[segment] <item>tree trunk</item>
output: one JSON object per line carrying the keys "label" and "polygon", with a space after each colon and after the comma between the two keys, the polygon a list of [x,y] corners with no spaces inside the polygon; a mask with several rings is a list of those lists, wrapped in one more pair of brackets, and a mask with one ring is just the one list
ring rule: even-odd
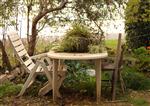
{"label": "tree trunk", "polygon": [[30,56],[34,55],[35,48],[36,42],[37,30],[36,31],[37,22],[35,21],[33,21],[32,26],[32,37],[31,35],[28,47],[28,53]]}
{"label": "tree trunk", "polygon": [[36,44],[36,38],[38,34],[37,30],[36,26],[37,28],[37,25],[38,21],[44,17],[47,13],[50,13],[54,11],[58,11],[64,8],[65,8],[65,6],[68,2],[68,0],[61,0],[61,2],[59,6],[55,8],[51,8],[47,9],[47,3],[46,5],[45,3],[46,7],[42,7],[45,5],[42,6],[42,3],[41,6],[41,7],[37,16],[33,19],[32,26],[32,35],[31,35],[28,47],[28,53],[31,57],[34,53]]}
{"label": "tree trunk", "polygon": [[11,69],[12,68],[10,62],[8,58],[8,56],[5,50],[5,48],[2,41],[0,39],[0,48],[2,52],[2,62],[3,68],[6,68]]}
{"label": "tree trunk", "polygon": [[29,25],[30,19],[29,21],[31,8],[32,5],[31,4],[27,6],[27,42],[29,43],[30,40],[29,35]]}
{"label": "tree trunk", "polygon": [[16,29],[18,32],[18,6],[16,9]]}

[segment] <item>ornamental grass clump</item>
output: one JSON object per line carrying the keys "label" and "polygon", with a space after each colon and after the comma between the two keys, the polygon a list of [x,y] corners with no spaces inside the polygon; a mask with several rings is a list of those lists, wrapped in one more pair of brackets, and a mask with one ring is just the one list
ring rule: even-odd
{"label": "ornamental grass clump", "polygon": [[[83,53],[88,52],[92,53],[92,51],[90,51],[94,49],[91,49],[93,46],[91,45],[94,45],[94,48],[95,50],[95,45],[99,45],[100,43],[100,39],[97,38],[99,37],[95,37],[95,35],[90,32],[89,28],[81,24],[77,23],[76,23],[72,25],[72,29],[69,29],[64,36],[64,37],[60,43],[59,46],[55,47],[55,49],[52,49],[58,52],[70,52]],[[101,52],[101,50],[96,50],[96,51]],[[95,51],[93,52],[95,53]]]}
{"label": "ornamental grass clump", "polygon": [[91,39],[90,39],[92,35],[88,28],[81,24],[76,24],[78,23],[72,25],[72,29],[68,30],[66,33],[66,34],[63,39],[61,43],[62,48],[63,46],[64,52],[88,52],[88,46],[91,42]]}

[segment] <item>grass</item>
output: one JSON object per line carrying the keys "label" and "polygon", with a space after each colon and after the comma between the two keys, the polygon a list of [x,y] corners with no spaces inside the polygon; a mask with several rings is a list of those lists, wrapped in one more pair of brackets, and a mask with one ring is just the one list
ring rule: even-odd
{"label": "grass", "polygon": [[131,106],[150,106],[149,102],[146,100],[149,98],[143,98],[143,96],[139,97],[139,95],[138,91],[136,95],[132,95],[132,92],[128,93],[130,92],[126,92],[126,94],[122,96],[121,96],[117,99],[122,100],[128,101],[126,102],[133,105]]}
{"label": "grass", "polygon": [[107,40],[105,41],[106,47],[108,47],[114,49],[116,49],[117,45],[117,40]]}
{"label": "grass", "polygon": [[149,106],[149,104],[145,99],[141,98],[128,98],[128,102],[132,104],[134,105],[132,106]]}
{"label": "grass", "polygon": [[21,89],[22,85],[19,84],[17,85],[10,82],[7,82],[7,83],[0,85],[0,98],[5,97],[3,96],[15,95],[19,93]]}
{"label": "grass", "polygon": [[146,77],[142,72],[138,72],[136,68],[135,67],[131,67],[125,66],[122,71],[122,75],[125,82],[125,84],[128,89],[139,90],[149,90],[150,88],[150,78]]}

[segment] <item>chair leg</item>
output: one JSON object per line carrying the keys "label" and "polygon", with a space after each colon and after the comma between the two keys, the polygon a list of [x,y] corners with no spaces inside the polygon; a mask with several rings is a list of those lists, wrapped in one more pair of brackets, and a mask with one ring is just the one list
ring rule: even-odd
{"label": "chair leg", "polygon": [[52,83],[49,83],[47,80],[46,84],[47,83],[43,88],[41,88],[38,94],[39,96],[43,96],[51,90],[52,90]]}
{"label": "chair leg", "polygon": [[58,81],[59,82],[57,86],[57,96],[60,97],[61,97],[61,95],[59,91],[60,88],[64,80],[66,75],[66,71],[62,72],[64,71],[60,71],[60,73]]}
{"label": "chair leg", "polygon": [[[112,87],[111,91],[112,95],[112,100],[115,100],[116,96],[116,88],[118,77],[118,71],[118,70],[116,70],[114,71],[113,70],[112,79]],[[116,71],[117,71],[117,72],[114,72]]]}
{"label": "chair leg", "polygon": [[22,96],[23,95],[25,91],[28,87],[33,78],[35,74],[36,70],[32,70],[34,71],[30,71],[32,72],[30,73],[28,78],[27,79],[24,85],[23,86],[23,87],[20,92],[18,96]]}
{"label": "chair leg", "polygon": [[[47,81],[45,86],[44,87],[40,89],[38,94],[39,96],[43,96],[51,90],[52,90],[52,83],[50,83]],[[66,73],[67,72],[60,72],[60,75],[58,80],[57,91],[57,97],[61,97],[59,90],[60,86],[61,86],[64,79],[65,79]]]}
{"label": "chair leg", "polygon": [[112,87],[111,91],[112,95],[112,100],[115,100],[116,90],[116,86],[115,88],[116,85],[114,81],[115,79],[117,83],[117,79],[119,79],[118,80],[120,84],[121,89],[123,94],[125,94],[125,86],[122,76],[120,72],[120,69],[118,72],[118,78],[115,78],[117,77],[113,75],[115,74],[112,75]]}
{"label": "chair leg", "polygon": [[35,73],[30,82],[27,88],[29,88],[33,83],[34,82],[37,75],[36,73]]}
{"label": "chair leg", "polygon": [[125,86],[124,81],[120,72],[119,71],[119,76],[120,86],[123,94],[125,94]]}

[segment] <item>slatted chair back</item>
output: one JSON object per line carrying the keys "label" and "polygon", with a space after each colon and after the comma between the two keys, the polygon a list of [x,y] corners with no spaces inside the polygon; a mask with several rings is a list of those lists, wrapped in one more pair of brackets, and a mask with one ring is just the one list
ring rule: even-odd
{"label": "slatted chair back", "polygon": [[15,32],[11,32],[8,34],[8,38],[14,50],[15,54],[17,57],[17,58],[23,66],[27,71],[29,74],[30,72],[34,67],[36,65],[34,63],[28,54],[25,48],[21,39],[17,33]]}

